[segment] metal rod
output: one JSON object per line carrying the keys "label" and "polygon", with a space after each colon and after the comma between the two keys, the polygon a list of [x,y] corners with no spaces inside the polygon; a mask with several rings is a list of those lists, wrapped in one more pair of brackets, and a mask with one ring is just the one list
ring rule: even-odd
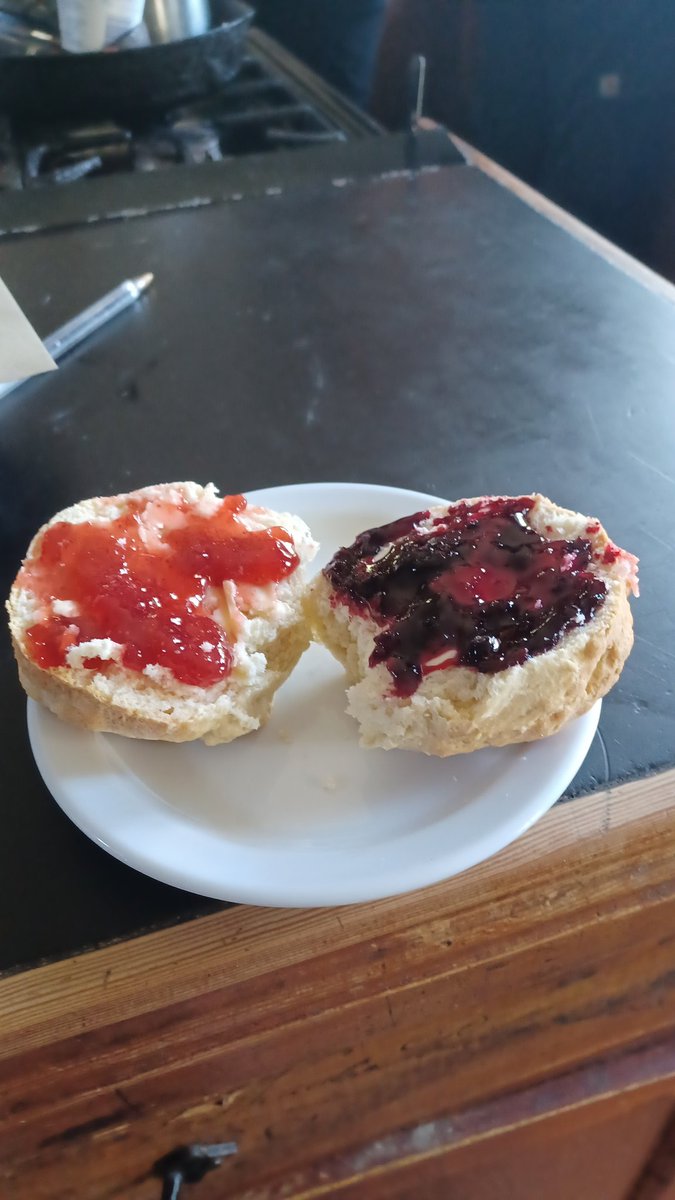
{"label": "metal rod", "polygon": [[414,55],[411,61],[409,69],[409,112],[405,152],[406,168],[415,173],[419,168],[419,148],[417,138],[419,123],[423,113],[426,72],[426,58],[422,55]]}
{"label": "metal rod", "polygon": [[420,54],[417,58],[417,84],[416,95],[413,114],[413,120],[418,123],[423,114],[426,74],[426,57]]}

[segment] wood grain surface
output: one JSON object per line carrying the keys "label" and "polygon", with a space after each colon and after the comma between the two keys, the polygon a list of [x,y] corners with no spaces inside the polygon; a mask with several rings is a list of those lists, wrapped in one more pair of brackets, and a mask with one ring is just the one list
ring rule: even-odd
{"label": "wood grain surface", "polygon": [[671,1112],[669,1119],[665,1122],[659,1138],[649,1155],[631,1191],[628,1200],[675,1200],[675,1115]]}
{"label": "wood grain surface", "polygon": [[[119,1197],[147,1200],[160,1196],[154,1161],[183,1143],[235,1140],[239,1151],[193,1189],[196,1199],[395,1195],[424,1168],[430,1181],[442,1162],[445,1179],[471,1147],[571,1113],[613,1103],[670,1103],[675,1067],[675,772],[668,773],[555,808],[513,847],[464,875],[411,896],[341,910],[275,911],[243,907],[0,981],[0,1194],[23,1200]],[[376,1182],[394,1172],[398,1192]]]}

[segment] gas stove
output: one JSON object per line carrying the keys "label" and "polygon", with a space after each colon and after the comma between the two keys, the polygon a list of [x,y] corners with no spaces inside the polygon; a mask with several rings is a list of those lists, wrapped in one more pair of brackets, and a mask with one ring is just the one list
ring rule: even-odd
{"label": "gas stove", "polygon": [[227,161],[242,154],[270,152],[281,147],[297,147],[346,140],[348,133],[375,133],[378,129],[363,115],[349,110],[337,116],[324,113],[320,102],[287,73],[282,76],[262,51],[251,46],[235,79],[210,94],[164,112],[143,111],[122,120],[87,121],[70,118],[56,122],[6,118],[1,136],[0,190],[72,183],[87,176],[126,172],[149,172],[180,164],[195,165],[210,161]]}
{"label": "gas stove", "polygon": [[[300,180],[386,171],[404,167],[410,150],[405,137],[386,135],[379,125],[259,30],[250,31],[245,57],[237,77],[215,91],[165,111],[139,110],[133,116],[52,120],[0,115],[0,235],[34,232],[38,230],[240,198],[247,194],[283,189]],[[415,165],[461,160],[445,130],[434,135],[420,133]]]}

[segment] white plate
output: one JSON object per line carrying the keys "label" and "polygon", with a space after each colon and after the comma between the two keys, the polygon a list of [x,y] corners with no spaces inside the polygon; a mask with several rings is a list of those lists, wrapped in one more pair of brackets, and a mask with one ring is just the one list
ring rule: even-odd
{"label": "white plate", "polygon": [[[278,695],[272,718],[265,729],[224,746],[152,743],[83,731],[62,723],[45,709],[29,701],[28,726],[36,763],[54,798],[76,825],[108,852],[151,877],[213,898],[274,906],[336,905],[371,900],[423,887],[471,867],[517,838],[555,802],[578,770],[588,750],[598,722],[600,705],[553,737],[529,745],[487,750],[443,760],[405,751],[365,751],[358,746],[356,723],[346,715],[343,673],[326,650],[312,646]],[[267,489],[250,494],[255,502],[302,515],[321,544],[319,566],[360,531],[439,502],[424,494],[368,485],[310,484]]]}

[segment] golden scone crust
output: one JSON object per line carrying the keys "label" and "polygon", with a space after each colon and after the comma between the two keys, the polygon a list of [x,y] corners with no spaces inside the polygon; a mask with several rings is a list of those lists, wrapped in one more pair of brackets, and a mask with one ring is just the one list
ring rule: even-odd
{"label": "golden scone crust", "polygon": [[[519,665],[493,674],[483,674],[465,667],[453,667],[426,675],[414,695],[401,698],[392,693],[390,676],[383,663],[373,668],[367,664],[380,626],[370,619],[352,615],[335,597],[330,581],[321,572],[312,584],[305,605],[315,639],[323,643],[345,667],[348,683],[348,711],[358,722],[364,747],[405,748],[443,757],[483,748],[531,741],[553,734],[569,721],[587,712],[616,683],[633,643],[633,625],[628,593],[634,581],[634,560],[627,555],[615,565],[593,564],[593,570],[606,584],[607,596],[594,617],[584,626],[567,633],[554,648]],[[598,561],[610,542],[604,529],[591,519],[552,504],[545,497],[535,496],[535,507],[529,515],[534,528],[553,537],[589,536]],[[589,524],[598,531],[588,535]]]}
{"label": "golden scone crust", "polygon": [[24,653],[20,638],[12,634],[12,643],[21,683],[28,696],[42,704],[62,720],[93,731],[114,733],[138,739],[167,741],[176,743],[200,739],[210,745],[229,742],[264,725],[269,717],[275,693],[291,672],[310,642],[304,621],[293,626],[280,630],[275,640],[266,647],[266,684],[249,697],[245,708],[237,704],[214,719],[217,711],[186,711],[173,705],[170,696],[158,697],[151,688],[138,690],[133,700],[126,693],[123,701],[118,701],[96,683],[97,675],[84,682],[76,679],[68,668],[42,669]]}

